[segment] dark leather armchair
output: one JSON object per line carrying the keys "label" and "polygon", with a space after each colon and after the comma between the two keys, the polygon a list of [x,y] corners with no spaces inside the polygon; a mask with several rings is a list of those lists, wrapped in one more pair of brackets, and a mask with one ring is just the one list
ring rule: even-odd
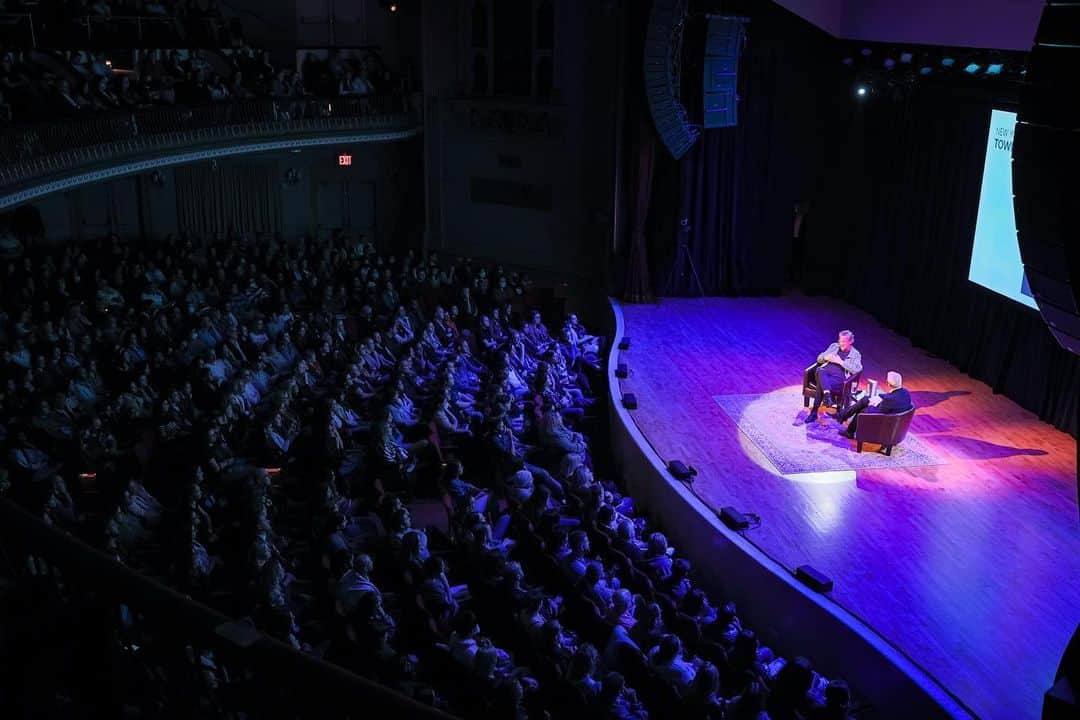
{"label": "dark leather armchair", "polygon": [[[861,371],[848,376],[842,385],[841,397],[833,399],[838,411],[845,410],[853,401],[853,397],[861,379]],[[804,407],[809,407],[812,399],[816,396],[817,388],[816,370],[819,364],[815,363],[804,370],[803,391]]]}
{"label": "dark leather armchair", "polygon": [[901,413],[893,414],[859,413],[855,437],[857,448],[857,452],[861,452],[864,443],[871,443],[880,445],[884,448],[885,455],[889,456],[893,447],[903,441],[910,427],[915,411],[915,407]]}

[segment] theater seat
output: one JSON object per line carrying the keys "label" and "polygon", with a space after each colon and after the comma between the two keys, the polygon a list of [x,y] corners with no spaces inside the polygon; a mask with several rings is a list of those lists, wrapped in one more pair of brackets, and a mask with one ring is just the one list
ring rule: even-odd
{"label": "theater seat", "polygon": [[891,455],[892,447],[903,441],[909,429],[916,409],[912,408],[904,412],[893,414],[861,413],[858,418],[855,438],[857,445],[857,452],[861,452],[864,443],[871,443],[881,445],[886,455]]}
{"label": "theater seat", "polygon": [[[850,376],[843,382],[840,399],[834,399],[838,410],[846,409],[852,402],[854,393],[858,386],[861,379],[861,371]],[[804,372],[802,393],[803,395],[804,407],[809,407],[811,402],[816,395],[817,385],[816,370],[819,364],[815,363],[806,368]]]}

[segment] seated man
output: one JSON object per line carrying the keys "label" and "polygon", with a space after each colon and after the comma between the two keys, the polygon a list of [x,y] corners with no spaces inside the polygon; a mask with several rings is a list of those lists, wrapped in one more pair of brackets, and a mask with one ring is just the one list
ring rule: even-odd
{"label": "seated man", "polygon": [[848,330],[844,330],[839,333],[837,342],[833,343],[817,357],[818,367],[816,371],[816,393],[811,410],[804,422],[808,424],[817,420],[819,408],[827,390],[835,400],[839,400],[843,384],[848,377],[862,371],[861,354],[853,347],[854,333]]}
{"label": "seated man", "polygon": [[886,414],[895,414],[905,412],[913,407],[913,402],[907,389],[902,387],[902,375],[894,370],[887,373],[887,382],[891,391],[872,397],[867,395],[836,416],[839,421],[844,422],[850,418],[847,428],[839,432],[849,438],[854,438],[856,432],[859,414],[863,412]]}

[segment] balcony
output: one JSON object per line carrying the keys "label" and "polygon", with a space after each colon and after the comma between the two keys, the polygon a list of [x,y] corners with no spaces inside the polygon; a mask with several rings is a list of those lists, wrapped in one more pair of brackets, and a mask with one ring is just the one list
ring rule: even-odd
{"label": "balcony", "polygon": [[0,209],[11,207],[44,195],[91,182],[175,164],[262,151],[332,144],[402,140],[420,134],[422,125],[420,113],[400,96],[374,97],[271,99],[267,98],[187,107],[157,107],[140,110],[94,113],[75,119],[13,127],[0,131]]}

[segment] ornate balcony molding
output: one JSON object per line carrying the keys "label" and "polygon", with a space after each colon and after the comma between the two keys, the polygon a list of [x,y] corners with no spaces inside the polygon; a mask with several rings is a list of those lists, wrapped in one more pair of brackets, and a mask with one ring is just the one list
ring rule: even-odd
{"label": "ornate balcony molding", "polygon": [[141,160],[121,162],[86,172],[77,172],[58,179],[33,184],[11,193],[0,192],[0,210],[16,206],[46,195],[84,185],[168,166],[245,154],[330,145],[393,141],[402,140],[419,135],[419,127],[395,131],[320,135],[316,137],[284,139],[280,140],[230,145],[185,152],[178,152]]}
{"label": "ornate balcony molding", "polygon": [[[287,104],[282,109],[270,101],[254,104],[160,111],[88,118],[85,126],[78,123],[46,124],[11,130],[1,140],[0,149],[8,160],[0,169],[0,209],[9,208],[43,196],[94,182],[168,166],[244,154],[330,145],[398,141],[419,135],[422,127],[417,113],[397,108],[383,108],[384,102],[357,104],[337,100]],[[304,107],[304,117],[291,120],[284,108],[295,110]]]}

